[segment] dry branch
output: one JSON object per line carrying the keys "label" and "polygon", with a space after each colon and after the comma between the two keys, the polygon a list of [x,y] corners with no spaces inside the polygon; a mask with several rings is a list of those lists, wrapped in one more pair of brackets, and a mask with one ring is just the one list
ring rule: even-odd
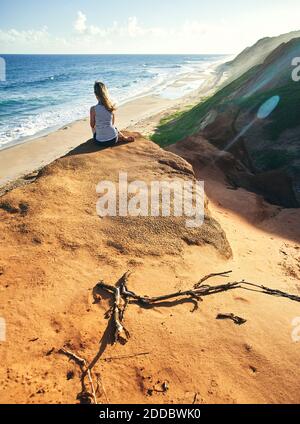
{"label": "dry branch", "polygon": [[[202,297],[238,289],[247,290],[280,297],[288,298],[294,301],[300,302],[300,296],[289,294],[279,290],[269,288],[263,285],[259,285],[243,281],[211,286],[212,285],[203,285],[204,282],[215,277],[223,277],[228,278],[232,271],[209,274],[201,279],[196,283],[192,289],[173,293],[156,297],[140,296],[133,292],[128,290],[127,283],[130,273],[126,272],[119,280],[115,286],[109,285],[102,281],[97,284],[94,289],[94,297],[99,295],[96,293],[100,290],[110,294],[113,298],[113,305],[106,315],[111,318],[114,326],[114,342],[126,343],[130,336],[123,323],[126,309],[130,303],[135,303],[143,307],[153,307],[160,304],[171,306],[180,300],[187,301],[191,300],[196,302],[196,309],[199,301],[203,301]],[[80,366],[81,374],[82,391],[79,395],[80,401],[85,401],[90,403],[91,398],[96,405],[97,403],[96,394],[99,388],[99,378],[97,378],[97,389],[95,390],[92,378],[91,371],[100,358],[102,353],[97,353],[96,357],[88,366],[86,360],[65,349],[61,349],[59,353],[64,354]],[[106,358],[101,359],[107,361],[118,359],[132,358],[138,356],[147,355],[151,352],[145,352],[132,355]],[[243,319],[230,314],[220,314],[219,317],[232,319],[237,323],[242,324]],[[87,375],[91,388],[91,393],[86,389],[84,381]],[[196,403],[198,394],[196,392],[193,403]],[[103,391],[108,401],[106,393],[103,387]],[[165,392],[169,387],[165,386]]]}
{"label": "dry branch", "polygon": [[117,360],[128,359],[137,357],[142,356],[146,356],[150,354],[150,352],[141,352],[143,353],[139,353],[128,355],[124,355],[109,357],[101,358],[102,361],[108,361],[108,362],[113,360]]}
{"label": "dry branch", "polygon": [[[92,378],[90,369],[86,366],[86,360],[78,356],[72,352],[62,348],[57,352],[64,355],[68,357],[76,363],[76,364],[80,366],[81,372],[81,380],[83,389],[80,395],[81,398],[85,398],[86,399],[91,397],[92,396],[94,403],[97,404],[96,392],[94,386],[94,384]],[[91,388],[92,394],[91,394],[87,391],[85,387],[84,380],[87,374],[88,378]]]}
{"label": "dry branch", "polygon": [[216,319],[221,320],[229,319],[233,321],[234,323],[238,325],[242,325],[246,323],[247,321],[247,320],[238,316],[236,316],[232,313],[228,313],[224,314],[218,314],[216,318]]}
{"label": "dry branch", "polygon": [[228,278],[232,271],[228,271],[226,272],[216,273],[212,273],[206,276],[201,279],[200,279],[198,283],[194,285],[194,288],[199,288],[202,284],[203,282],[207,281],[207,280],[218,276],[221,277]]}
{"label": "dry branch", "polygon": [[102,281],[97,284],[97,288],[100,288],[108,292],[113,295],[113,305],[108,315],[112,317],[113,319],[115,329],[114,330],[114,343],[119,342],[122,344],[126,343],[130,337],[129,333],[126,329],[123,324],[124,314],[128,304],[128,300],[127,297],[123,296],[123,293],[127,291],[127,287],[126,284],[130,273],[126,272],[119,280],[115,286],[107,285]]}
{"label": "dry branch", "polygon": [[[141,296],[127,289],[127,283],[130,273],[128,272],[123,275],[117,283],[115,287],[106,284],[101,280],[96,287],[97,290],[103,290],[114,295],[114,304],[112,310],[115,330],[114,337],[114,341],[123,343],[127,341],[129,337],[129,333],[125,328],[123,324],[125,310],[129,303],[135,303],[143,307],[152,307],[160,303],[182,299],[190,299],[196,302],[196,306],[194,310],[198,308],[198,302],[203,300],[203,297],[233,290],[240,289],[254,291],[269,295],[288,298],[294,301],[300,302],[299,296],[286,293],[279,290],[269,288],[265,286],[247,282],[246,281],[232,282],[213,286],[209,285],[202,285],[206,280],[216,277],[224,277],[228,278],[231,271],[209,274],[198,281],[191,290],[180,291],[165,295],[156,297]],[[233,314],[229,314],[231,319],[235,318]]]}

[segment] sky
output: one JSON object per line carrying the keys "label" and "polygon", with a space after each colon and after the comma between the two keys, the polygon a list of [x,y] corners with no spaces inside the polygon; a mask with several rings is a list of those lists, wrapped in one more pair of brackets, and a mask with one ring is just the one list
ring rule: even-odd
{"label": "sky", "polygon": [[83,0],[53,0],[49,1],[33,0],[0,0],[0,53],[81,54],[85,53],[92,54],[218,54],[236,54],[262,37],[276,35],[300,29],[300,0],[242,0]]}

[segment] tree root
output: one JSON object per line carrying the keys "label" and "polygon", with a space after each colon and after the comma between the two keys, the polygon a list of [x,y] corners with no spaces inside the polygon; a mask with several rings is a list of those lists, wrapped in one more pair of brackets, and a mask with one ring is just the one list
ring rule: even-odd
{"label": "tree root", "polygon": [[[228,278],[232,271],[225,271],[227,272],[209,274],[201,279],[197,282],[191,290],[181,291],[165,295],[156,297],[141,296],[127,289],[127,283],[130,273],[126,272],[120,279],[115,286],[106,285],[102,280],[95,287],[96,291],[103,290],[114,296],[114,304],[111,313],[113,315],[114,329],[115,327],[114,340],[115,343],[119,342],[123,344],[127,342],[130,336],[123,323],[125,311],[129,303],[134,303],[144,307],[153,307],[158,304],[164,302],[179,299],[190,299],[195,302],[195,307],[192,312],[198,308],[198,302],[203,301],[203,297],[233,290],[240,289],[259,292],[265,294],[280,297],[288,298],[294,301],[300,302],[300,297],[296,295],[292,295],[278,290],[269,288],[265,286],[247,282],[243,280],[235,282],[231,282],[224,284],[211,286],[202,284],[206,281],[217,276]],[[233,319],[234,315],[230,313],[227,317]],[[241,320],[233,320],[236,322]]]}

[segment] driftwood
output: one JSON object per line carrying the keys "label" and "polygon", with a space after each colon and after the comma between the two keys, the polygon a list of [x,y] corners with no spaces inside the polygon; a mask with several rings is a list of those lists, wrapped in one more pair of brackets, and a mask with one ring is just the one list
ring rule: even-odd
{"label": "driftwood", "polygon": [[216,318],[216,319],[220,320],[224,320],[228,319],[232,320],[235,324],[240,325],[246,324],[247,320],[238,316],[236,316],[232,313],[227,313],[225,314],[218,314]]}
{"label": "driftwood", "polygon": [[[96,304],[99,302],[99,291],[103,291],[111,295],[113,300],[113,305],[106,314],[106,318],[112,318],[113,328],[113,339],[114,343],[118,342],[122,344],[126,343],[130,337],[128,330],[124,327],[124,320],[125,312],[129,304],[133,303],[145,308],[149,308],[161,305],[167,305],[172,306],[183,301],[192,301],[195,305],[193,312],[197,309],[200,301],[203,301],[203,297],[238,289],[253,291],[274,296],[288,298],[294,301],[300,302],[300,296],[289,294],[276,289],[272,289],[265,286],[247,282],[243,280],[238,282],[230,282],[226,284],[214,285],[203,285],[204,282],[215,277],[221,277],[228,278],[232,271],[225,272],[210,274],[202,278],[194,285],[192,289],[155,297],[141,296],[128,289],[127,284],[130,272],[126,272],[119,280],[115,286],[109,285],[102,281],[95,286],[93,292]],[[148,355],[150,352],[139,353],[125,356],[101,358],[101,350],[88,366],[86,360],[65,349],[62,349],[57,352],[63,354],[80,366],[82,390],[78,397],[82,403],[93,403],[97,404],[96,394],[99,387],[99,378],[97,378],[97,389],[95,389],[91,373],[92,369],[100,359],[106,361],[129,358],[144,355]],[[243,318],[237,317],[233,314],[219,314],[219,319],[231,319],[236,323],[240,325],[246,321]],[[91,394],[87,389],[85,385],[85,378],[88,378],[91,389]],[[196,392],[193,403],[196,403],[198,394]],[[163,388],[164,392],[168,390],[167,383]],[[106,393],[103,387],[103,391],[107,399]]]}
{"label": "driftwood", "polygon": [[[195,307],[192,312],[198,308],[198,303],[203,300],[203,297],[233,290],[242,289],[280,297],[288,298],[294,301],[300,302],[300,297],[296,295],[292,295],[278,290],[269,288],[265,286],[247,282],[243,280],[214,286],[206,285],[202,285],[205,281],[218,276],[228,278],[232,271],[210,274],[199,280],[191,290],[181,291],[161,296],[155,297],[141,296],[127,289],[127,283],[130,273],[128,272],[122,276],[115,286],[108,285],[101,280],[95,287],[96,291],[103,290],[113,295],[114,302],[113,306],[109,312],[108,316],[113,316],[114,328],[115,328],[114,337],[114,343],[119,342],[123,344],[127,342],[130,336],[123,323],[125,311],[129,303],[134,303],[144,307],[153,307],[163,302],[181,299],[190,299],[195,302]],[[231,314],[225,318],[233,319],[235,315]]]}
{"label": "driftwood", "polygon": [[125,311],[129,303],[128,296],[125,296],[124,293],[129,293],[126,286],[128,278],[131,274],[127,271],[120,279],[115,286],[113,286],[106,284],[102,281],[96,285],[97,289],[100,288],[113,295],[114,301],[113,305],[106,315],[106,318],[113,317],[114,327],[115,327],[114,334],[114,338],[115,342],[119,342],[122,344],[126,343],[130,337],[130,333],[126,329],[122,323],[124,317]]}
{"label": "driftwood", "polygon": [[[72,352],[62,348],[57,352],[64,355],[75,362],[80,368],[82,373],[81,378],[82,388],[82,392],[78,395],[78,399],[79,399],[84,403],[90,403],[90,398],[92,398],[94,403],[94,404],[98,404],[96,396],[96,392],[92,378],[90,369],[87,366],[86,360],[78,356]],[[87,376],[91,387],[91,392],[93,393],[89,393],[84,384],[85,376]]]}

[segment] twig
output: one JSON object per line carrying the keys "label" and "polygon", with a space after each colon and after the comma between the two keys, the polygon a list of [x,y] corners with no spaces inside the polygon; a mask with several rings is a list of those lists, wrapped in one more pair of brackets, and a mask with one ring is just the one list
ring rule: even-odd
{"label": "twig", "polygon": [[124,355],[112,357],[108,357],[102,358],[99,360],[106,361],[116,360],[132,358],[136,357],[149,355],[152,352],[141,352],[143,353],[139,353],[130,355]]}
{"label": "twig", "polygon": [[226,272],[216,273],[212,273],[206,276],[199,280],[200,281],[196,284],[195,284],[194,288],[199,288],[201,284],[211,278],[217,277],[218,276],[226,278],[228,278],[232,271],[228,271]]}
{"label": "twig", "polygon": [[73,360],[75,363],[81,367],[86,365],[86,360],[78,356],[72,352],[67,350],[63,348],[59,350],[58,353],[63,354],[69,357],[69,359]]}
{"label": "twig", "polygon": [[196,404],[198,399],[197,400],[198,396],[198,393],[195,393],[193,401],[193,404]]}
{"label": "twig", "polygon": [[287,298],[294,301],[300,302],[300,297],[296,295],[290,294],[287,293],[276,289],[272,289],[267,287],[263,285],[258,285],[256,284],[243,281],[242,280],[241,284],[246,286],[253,287],[257,288],[259,292],[270,295]]}
{"label": "twig", "polygon": [[134,300],[141,304],[148,305],[164,301],[182,297],[190,297],[200,300],[202,296],[205,296],[223,291],[226,291],[238,288],[239,283],[235,282],[234,283],[230,283],[222,285],[214,286],[202,286],[198,287],[195,285],[196,288],[190,290],[182,291],[177,292],[166,295],[155,297],[139,296],[132,292],[122,292],[125,296]]}
{"label": "twig", "polygon": [[95,404],[98,404],[96,396],[96,394],[92,378],[90,369],[87,369],[87,370],[86,374],[87,372],[88,380],[89,380],[92,392],[93,398]]}
{"label": "twig", "polygon": [[93,400],[96,405],[97,403],[96,392],[94,386],[92,378],[90,369],[86,367],[86,360],[78,356],[72,352],[63,348],[58,351],[58,353],[63,354],[70,358],[72,360],[78,365],[80,366],[82,373],[81,380],[83,385],[83,389],[82,394],[86,394],[89,398],[90,394],[85,389],[84,381],[85,375],[87,375],[91,388]]}
{"label": "twig", "polygon": [[100,384],[106,400],[107,405],[109,402],[107,394],[103,384],[103,382],[100,374],[97,373],[96,376],[97,381],[97,385],[96,394],[99,388],[99,382],[100,380]]}

